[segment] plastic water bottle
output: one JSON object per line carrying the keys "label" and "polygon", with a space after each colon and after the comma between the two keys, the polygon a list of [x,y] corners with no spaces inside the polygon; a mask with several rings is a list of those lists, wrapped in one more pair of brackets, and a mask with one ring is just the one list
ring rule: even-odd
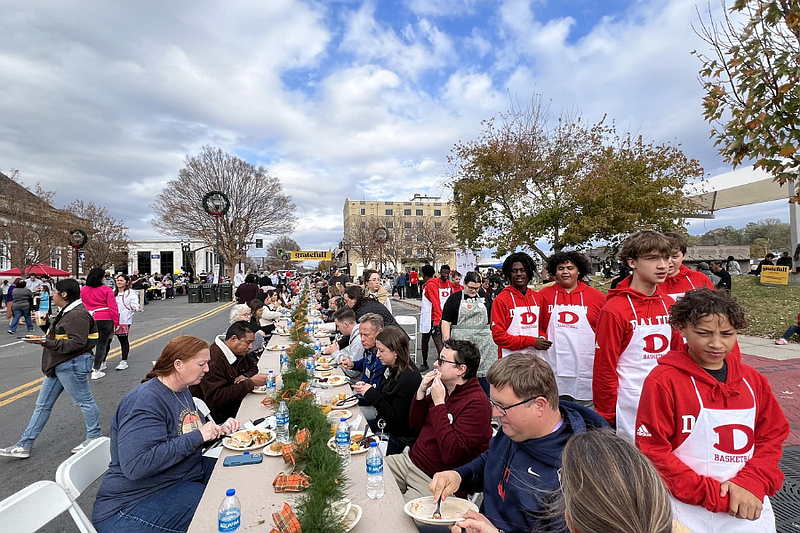
{"label": "plastic water bottle", "polygon": [[336,443],[336,451],[341,460],[344,467],[346,467],[350,464],[351,458],[351,452],[350,448],[351,438],[350,425],[346,422],[346,418],[342,417],[337,427],[335,439]]}
{"label": "plastic water bottle", "polygon": [[287,444],[290,442],[289,435],[289,411],[285,401],[281,401],[277,412],[276,413],[276,439],[282,443]]}
{"label": "plastic water bottle", "polygon": [[315,364],[314,357],[309,355],[306,361],[306,368],[307,374],[309,378],[313,378],[314,377],[315,369]]}
{"label": "plastic water bottle", "polygon": [[269,397],[274,399],[276,396],[276,377],[273,371],[269,369],[266,384],[266,395]]}
{"label": "plastic water bottle", "polygon": [[219,507],[218,518],[218,531],[228,533],[236,532],[240,530],[241,522],[241,503],[235,495],[235,489],[228,489],[225,498]]}
{"label": "plastic water bottle", "polygon": [[370,444],[370,448],[366,459],[367,481],[367,494],[370,499],[380,499],[384,494],[383,467],[383,457],[378,447],[378,443],[373,440]]}
{"label": "plastic water bottle", "polygon": [[285,350],[281,352],[280,359],[280,370],[281,374],[284,374],[289,372],[289,359],[288,355]]}
{"label": "plastic water bottle", "polygon": [[316,339],[315,342],[315,350],[317,353],[318,356],[321,349],[321,343],[320,339]]}

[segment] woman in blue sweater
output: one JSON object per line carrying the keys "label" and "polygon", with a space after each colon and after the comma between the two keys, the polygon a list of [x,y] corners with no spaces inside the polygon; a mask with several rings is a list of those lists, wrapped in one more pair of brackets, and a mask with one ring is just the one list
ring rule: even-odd
{"label": "woman in blue sweater", "polygon": [[209,346],[204,340],[188,336],[180,336],[170,341],[146,379],[122,399],[111,421],[111,463],[98,491],[93,510],[92,522],[99,533],[179,532],[187,530],[214,466],[215,459],[202,458],[202,444],[238,430],[238,423],[231,418],[220,426],[206,420],[195,407],[188,387],[199,383],[208,370]]}

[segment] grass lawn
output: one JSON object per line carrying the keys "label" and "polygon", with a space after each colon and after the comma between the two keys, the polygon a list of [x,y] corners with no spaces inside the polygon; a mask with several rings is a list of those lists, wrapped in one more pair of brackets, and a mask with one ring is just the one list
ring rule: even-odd
{"label": "grass lawn", "polygon": [[[762,285],[756,275],[732,276],[733,294],[746,309],[749,327],[741,331],[740,334],[768,338],[779,338],[789,326],[797,323],[797,316],[800,311],[800,285],[777,286],[773,285]],[[610,285],[594,285],[606,294]]]}

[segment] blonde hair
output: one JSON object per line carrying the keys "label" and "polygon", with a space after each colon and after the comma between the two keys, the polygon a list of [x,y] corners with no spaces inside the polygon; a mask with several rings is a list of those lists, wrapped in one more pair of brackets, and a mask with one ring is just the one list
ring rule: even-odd
{"label": "blonde hair", "polygon": [[554,374],[549,364],[535,355],[526,353],[514,353],[497,360],[489,369],[486,378],[489,383],[496,388],[502,388],[508,385],[520,400],[527,400],[539,397],[544,397],[552,409],[558,410],[559,404],[558,390]]}
{"label": "blonde hair", "polygon": [[626,439],[607,429],[598,429],[575,435],[569,439],[562,454],[561,480],[563,497],[563,509],[556,509],[557,514],[565,511],[573,531],[584,533],[672,533],[672,511],[667,489],[655,468],[645,456]]}

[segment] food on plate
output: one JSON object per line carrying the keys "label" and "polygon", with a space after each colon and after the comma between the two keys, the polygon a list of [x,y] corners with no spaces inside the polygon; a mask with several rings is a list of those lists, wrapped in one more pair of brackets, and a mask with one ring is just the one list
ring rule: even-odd
{"label": "food on plate", "polygon": [[228,446],[235,448],[247,448],[251,446],[257,446],[267,443],[272,437],[272,433],[266,431],[256,430],[251,430],[247,431],[240,431],[231,435],[228,441]]}
{"label": "food on plate", "polygon": [[272,453],[282,453],[282,449],[283,443],[279,442],[281,441],[276,441],[268,447],[269,451]]}
{"label": "food on plate", "polygon": [[331,370],[323,370],[319,373],[324,377],[331,376],[332,374]]}
{"label": "food on plate", "polygon": [[346,396],[347,397],[346,393],[339,393],[338,396],[338,400],[340,401],[345,400]]}
{"label": "food on plate", "polygon": [[342,376],[333,376],[329,378],[329,383],[334,386],[342,385],[346,382],[346,378]]}
{"label": "food on plate", "polygon": [[317,368],[318,368],[323,371],[330,370],[332,369],[332,365],[328,363],[324,363],[320,362],[320,363]]}

